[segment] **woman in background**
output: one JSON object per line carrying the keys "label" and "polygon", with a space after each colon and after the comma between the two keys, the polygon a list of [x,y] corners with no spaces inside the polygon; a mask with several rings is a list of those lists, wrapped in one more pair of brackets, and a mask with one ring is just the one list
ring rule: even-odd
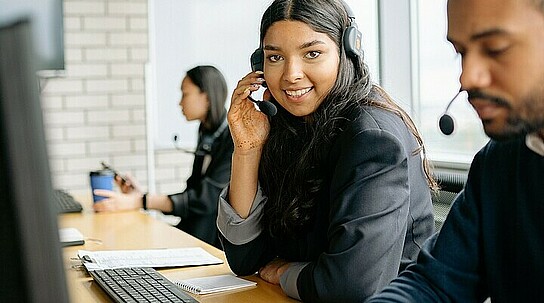
{"label": "woman in background", "polygon": [[210,244],[220,247],[217,236],[217,230],[215,222],[217,214],[217,202],[220,191],[228,182],[230,175],[233,144],[226,120],[226,112],[225,103],[227,96],[227,85],[224,77],[218,69],[212,66],[197,66],[188,71],[181,84],[182,97],[179,103],[183,114],[188,121],[200,121],[197,146],[191,175],[187,181],[186,189],[182,192],[169,195],[162,195],[146,194],[130,175],[126,176],[127,181],[123,182],[120,177],[115,178],[123,193],[100,190],[94,192],[99,195],[109,197],[94,205],[95,211],[116,211],[143,208],[160,210],[166,214],[178,216],[181,220],[177,227],[186,232]]}
{"label": "woman in background", "polygon": [[[340,0],[276,0],[266,10],[261,20],[260,41],[264,57],[264,70],[250,73],[240,80],[232,96],[228,119],[234,143],[234,149],[230,184],[221,195],[218,216],[220,236],[231,269],[238,275],[249,275],[258,271],[263,280],[280,285],[286,295],[309,302],[360,302],[385,286],[409,263],[414,261],[421,245],[434,231],[431,191],[436,185],[430,174],[421,138],[409,116],[378,86],[372,83],[357,43],[344,43],[344,31],[354,31],[353,16]],[[248,95],[260,87],[265,80],[270,101],[278,107],[278,113],[270,118],[256,110]]]}

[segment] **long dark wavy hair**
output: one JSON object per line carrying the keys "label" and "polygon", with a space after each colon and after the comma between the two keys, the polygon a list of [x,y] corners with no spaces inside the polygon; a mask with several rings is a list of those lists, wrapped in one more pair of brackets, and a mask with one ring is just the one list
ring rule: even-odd
{"label": "long dark wavy hair", "polygon": [[218,128],[225,118],[226,112],[225,103],[228,95],[228,91],[226,81],[223,75],[216,67],[208,65],[200,65],[195,67],[194,67],[187,71],[186,75],[200,90],[202,92],[206,93],[209,101],[209,107],[207,115],[204,122],[202,123],[202,127],[208,130],[214,130]]}
{"label": "long dark wavy hair", "polygon": [[[270,121],[271,128],[268,139],[264,147],[259,169],[259,180],[264,192],[268,197],[261,224],[274,237],[294,237],[308,230],[313,219],[318,196],[325,185],[324,163],[334,140],[349,120],[353,119],[361,105],[372,105],[394,112],[401,117],[414,135],[421,147],[413,153],[419,153],[423,147],[422,140],[409,116],[379,87],[371,82],[368,68],[361,57],[348,57],[342,45],[343,31],[351,24],[342,1],[338,0],[276,0],[267,9],[263,15],[260,28],[260,38],[261,44],[269,28],[274,22],[286,20],[303,22],[316,31],[327,35],[338,45],[340,60],[337,78],[331,90],[317,109],[308,117],[302,118],[291,115],[274,100],[278,108],[278,113]],[[425,173],[431,188],[436,188],[436,183],[431,176],[428,161],[424,159]]]}

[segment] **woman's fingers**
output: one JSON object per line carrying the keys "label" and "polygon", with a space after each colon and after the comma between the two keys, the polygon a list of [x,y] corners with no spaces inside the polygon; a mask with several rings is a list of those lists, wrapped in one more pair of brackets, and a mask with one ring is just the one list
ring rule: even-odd
{"label": "woman's fingers", "polygon": [[267,116],[256,109],[254,103],[249,100],[248,96],[254,91],[260,88],[264,80],[261,73],[254,72],[247,75],[238,82],[238,86],[234,91],[232,96],[231,105],[229,109],[227,117],[232,137],[235,144],[235,148],[239,150],[256,150],[264,144],[268,135],[269,127],[269,122]]}
{"label": "woman's fingers", "polygon": [[257,90],[261,87],[263,82],[264,82],[264,78],[262,78],[262,73],[256,72],[252,72],[244,77],[239,81],[236,89],[234,90],[232,98],[231,103],[240,103],[248,97],[252,92]]}
{"label": "woman's fingers", "polygon": [[117,195],[117,193],[113,191],[101,189],[96,189],[92,192],[96,195],[105,197],[109,198],[113,197]]}

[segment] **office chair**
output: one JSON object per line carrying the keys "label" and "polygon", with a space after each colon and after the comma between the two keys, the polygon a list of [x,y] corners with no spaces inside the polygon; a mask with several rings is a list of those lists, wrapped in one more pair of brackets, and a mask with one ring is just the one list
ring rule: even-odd
{"label": "office chair", "polygon": [[440,171],[438,172],[434,172],[433,176],[438,183],[440,187],[438,191],[432,194],[432,200],[434,211],[436,231],[439,231],[446,218],[452,204],[459,192],[463,189],[467,179],[467,173],[459,172],[450,172]]}

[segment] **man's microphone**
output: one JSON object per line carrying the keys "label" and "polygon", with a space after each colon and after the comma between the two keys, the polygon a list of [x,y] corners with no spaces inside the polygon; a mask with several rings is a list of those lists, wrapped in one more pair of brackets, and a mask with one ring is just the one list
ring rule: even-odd
{"label": "man's microphone", "polygon": [[446,108],[446,109],[442,115],[439,120],[439,127],[441,132],[445,135],[451,135],[454,131],[455,127],[455,123],[453,118],[448,112],[449,109],[454,100],[458,97],[463,90],[460,90],[449,102]]}
{"label": "man's microphone", "polygon": [[259,101],[254,99],[250,96],[248,96],[249,99],[255,104],[256,104],[260,111],[264,113],[266,115],[270,117],[274,116],[277,112],[277,108],[274,104],[269,101],[263,100],[264,101]]}

